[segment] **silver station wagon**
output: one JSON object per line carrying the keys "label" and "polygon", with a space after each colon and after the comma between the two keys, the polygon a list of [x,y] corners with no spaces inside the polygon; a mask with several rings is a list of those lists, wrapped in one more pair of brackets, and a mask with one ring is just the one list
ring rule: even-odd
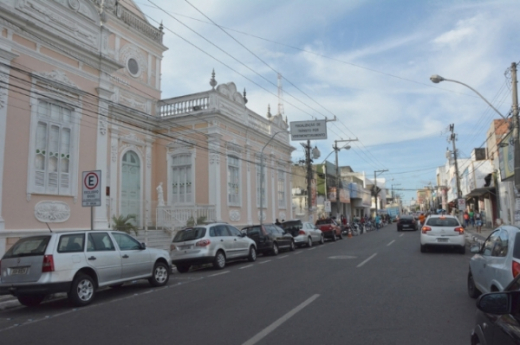
{"label": "silver station wagon", "polygon": [[16,296],[22,305],[35,306],[42,302],[47,295],[60,292],[66,292],[70,301],[77,306],[84,306],[92,301],[98,288],[106,286],[117,287],[128,281],[139,279],[147,279],[152,286],[161,286],[167,284],[171,270],[169,253],[164,250],[149,248],[124,232],[108,231],[75,231],[28,237],[18,240],[5,254],[0,262],[0,295],[10,294]]}
{"label": "silver station wagon", "polygon": [[255,242],[233,226],[223,223],[212,223],[214,224],[200,225],[178,231],[172,241],[170,253],[172,259],[172,263],[176,266],[178,272],[183,273],[187,272],[191,266],[212,263],[215,269],[220,269],[224,268],[227,260],[242,259],[247,259],[250,261],[255,261],[257,257],[257,248]]}

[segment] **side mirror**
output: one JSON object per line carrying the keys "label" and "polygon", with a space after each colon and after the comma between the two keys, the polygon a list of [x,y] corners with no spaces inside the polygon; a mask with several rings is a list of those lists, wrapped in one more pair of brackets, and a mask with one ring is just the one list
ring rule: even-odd
{"label": "side mirror", "polygon": [[477,301],[477,308],[485,313],[493,314],[498,315],[511,314],[511,302],[512,298],[510,293],[504,292],[494,292],[482,295]]}
{"label": "side mirror", "polygon": [[146,249],[146,244],[143,242],[142,242],[140,247],[142,250]]}
{"label": "side mirror", "polygon": [[473,253],[479,253],[481,248],[479,244],[473,244],[470,248],[470,252]]}

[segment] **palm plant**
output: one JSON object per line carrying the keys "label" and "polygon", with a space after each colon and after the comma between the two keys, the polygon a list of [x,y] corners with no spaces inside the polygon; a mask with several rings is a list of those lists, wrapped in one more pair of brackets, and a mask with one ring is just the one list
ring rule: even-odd
{"label": "palm plant", "polygon": [[131,230],[132,231],[137,235],[138,234],[138,230],[136,224],[135,226],[137,216],[134,214],[130,214],[125,216],[121,215],[117,216],[119,217],[113,216],[112,219],[114,224],[113,225],[113,229],[116,230],[122,231],[130,234]]}

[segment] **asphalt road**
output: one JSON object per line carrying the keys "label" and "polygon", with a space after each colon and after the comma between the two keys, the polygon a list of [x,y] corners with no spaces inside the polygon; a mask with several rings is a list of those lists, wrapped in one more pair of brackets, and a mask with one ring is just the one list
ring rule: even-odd
{"label": "asphalt road", "polygon": [[466,294],[466,278],[470,254],[463,255],[445,250],[420,254],[419,232],[397,232],[394,224],[385,228],[355,237],[271,256],[259,257],[255,263],[241,261],[229,264],[221,272],[208,268],[184,274],[172,274],[168,287],[153,289],[144,280],[120,288],[100,291],[92,305],[77,309],[71,307],[65,299],[47,302],[35,309],[20,307],[0,312],[0,339],[2,344],[209,344],[363,344],[436,345],[469,344],[469,335],[474,323],[475,301]]}

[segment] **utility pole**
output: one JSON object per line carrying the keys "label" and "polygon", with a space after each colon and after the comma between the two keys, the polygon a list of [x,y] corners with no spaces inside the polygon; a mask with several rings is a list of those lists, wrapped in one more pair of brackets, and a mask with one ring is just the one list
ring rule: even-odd
{"label": "utility pole", "polygon": [[388,171],[388,169],[384,169],[386,170],[375,170],[374,173],[374,188],[375,206],[375,216],[373,217],[377,216],[378,208],[378,201],[377,196],[379,192],[378,193],[377,186],[377,173],[382,173]]}
{"label": "utility pole", "polygon": [[[305,162],[307,170],[307,198],[308,220],[309,222],[314,223],[314,219],[311,219],[312,215],[312,193],[311,195],[312,185],[313,173],[312,168],[311,149],[310,140],[307,140],[307,144],[301,144],[305,150]],[[316,159],[320,157],[320,152],[316,146],[312,151],[312,158]]]}
{"label": "utility pole", "polygon": [[457,209],[458,207],[458,200],[461,196],[461,192],[459,174],[457,158],[456,144],[455,143],[456,139],[456,135],[454,132],[454,124],[450,124],[449,128],[451,133],[450,138],[452,142],[453,146],[454,162],[455,166],[456,182],[457,190]]}
{"label": "utility pole", "polygon": [[350,146],[344,146],[340,148],[338,148],[337,143],[340,142],[347,142],[358,141],[357,137],[356,139],[339,140],[335,140],[335,144],[334,149],[335,153],[336,173],[336,219],[339,220],[340,210],[340,175],[339,171],[338,154],[339,151],[344,148],[346,149],[350,149]]}
{"label": "utility pole", "polygon": [[520,132],[519,128],[520,124],[519,117],[518,98],[517,85],[517,66],[514,61],[511,65],[512,89],[512,117],[513,123],[514,153],[514,162],[515,169],[514,177],[516,190],[520,192]]}

